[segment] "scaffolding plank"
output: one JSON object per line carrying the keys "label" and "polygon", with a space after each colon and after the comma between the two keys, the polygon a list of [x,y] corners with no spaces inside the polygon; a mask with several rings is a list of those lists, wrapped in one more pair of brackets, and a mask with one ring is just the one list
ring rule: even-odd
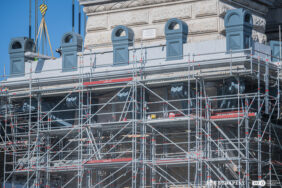
{"label": "scaffolding plank", "polygon": [[118,159],[110,159],[96,160],[92,160],[87,162],[86,164],[95,164],[99,163],[97,164],[102,163],[114,163],[123,162],[127,162],[132,161],[132,158],[120,158]]}

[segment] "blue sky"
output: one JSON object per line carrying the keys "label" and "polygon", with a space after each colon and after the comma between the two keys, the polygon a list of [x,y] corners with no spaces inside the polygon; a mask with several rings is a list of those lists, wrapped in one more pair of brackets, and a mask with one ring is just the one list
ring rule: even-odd
{"label": "blue sky", "polygon": [[[8,49],[11,38],[16,37],[20,37],[24,36],[28,37],[29,17],[29,0],[0,0],[0,21],[1,25],[0,30],[0,74],[3,75],[4,65],[5,63],[6,67],[6,73],[9,73],[9,56]],[[58,56],[55,51],[60,45],[61,38],[63,34],[67,32],[72,31],[72,0],[45,0],[48,7],[48,9],[45,17],[50,37],[53,50],[55,56]],[[34,14],[34,4],[35,0],[32,0],[32,38],[35,39],[34,26],[35,19]],[[75,31],[78,32],[78,0],[75,0],[76,5],[75,10]],[[82,14],[82,36],[84,33],[84,14]],[[41,19],[41,14],[39,10],[39,26]],[[42,2],[42,0],[38,0],[39,6]]]}

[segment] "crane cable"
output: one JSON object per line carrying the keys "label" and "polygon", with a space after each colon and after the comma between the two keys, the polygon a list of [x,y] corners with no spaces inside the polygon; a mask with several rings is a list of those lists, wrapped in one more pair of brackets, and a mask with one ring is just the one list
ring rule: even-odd
{"label": "crane cable", "polygon": [[[49,44],[53,60],[54,58],[55,60],[51,44],[49,35],[46,22],[45,20],[45,16],[48,9],[48,5],[47,7],[45,0],[43,0],[41,5],[39,7],[40,11],[42,15],[42,17],[38,32],[36,38],[35,44],[37,44],[38,39],[39,37],[39,41],[41,41],[42,35],[42,34],[45,35],[45,37],[44,35],[45,39],[47,34],[47,37]],[[38,52],[39,54],[39,49]]]}

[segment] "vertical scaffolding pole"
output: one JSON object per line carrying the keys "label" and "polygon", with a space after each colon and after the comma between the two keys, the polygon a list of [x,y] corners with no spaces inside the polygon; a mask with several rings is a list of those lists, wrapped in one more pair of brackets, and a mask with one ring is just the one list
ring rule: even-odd
{"label": "vertical scaffolding pole", "polygon": [[[258,180],[261,181],[262,177],[262,173],[261,156],[261,125],[261,112],[258,112],[258,131],[257,135],[258,139],[258,170]],[[261,107],[261,86],[260,82],[261,66],[261,61],[259,56],[258,58],[258,71],[257,75],[258,85],[258,109],[262,108]]]}
{"label": "vertical scaffolding pole", "polygon": [[137,137],[136,139],[137,131],[137,92],[137,86],[136,63],[135,54],[135,50],[134,48],[133,65],[133,89],[132,96],[133,100],[132,105],[133,106],[132,111],[132,132],[133,136],[132,141],[132,164],[132,188],[136,188],[137,186],[137,176],[138,172],[137,167]]}
{"label": "vertical scaffolding pole", "polygon": [[246,188],[249,188],[250,175],[249,162],[249,119],[248,115],[249,113],[248,108],[249,110],[249,105],[248,98],[245,98],[245,145],[246,143],[245,152],[246,157],[245,166],[246,170],[245,175],[246,173],[245,184]]}
{"label": "vertical scaffolding pole", "polygon": [[84,116],[84,89],[83,80],[84,82],[83,73],[84,65],[83,56],[79,56],[79,96],[79,101],[78,107],[79,105],[78,119],[79,133],[80,135],[78,143],[79,147],[78,148],[78,158],[79,162],[78,167],[79,165],[78,172],[78,188],[82,188],[83,172],[83,166],[82,168],[83,160],[83,134]]}
{"label": "vertical scaffolding pole", "polygon": [[142,97],[140,101],[140,112],[143,112],[140,115],[142,119],[141,138],[141,151],[142,159],[141,175],[141,187],[145,188],[146,186],[146,141],[147,137],[146,128],[145,119],[146,121],[145,106],[146,99],[145,96],[145,89],[142,87],[140,90],[140,96]]}
{"label": "vertical scaffolding pole", "polygon": [[[10,131],[12,132],[10,133],[14,134],[10,136],[12,136],[12,142],[13,144],[16,143],[17,140],[16,135],[17,131],[16,133],[16,123],[15,125],[16,121],[15,122],[16,117],[14,113],[14,115],[11,113],[10,113],[12,117],[11,118],[11,123],[14,123],[12,124],[11,125],[11,129],[14,129]],[[13,149],[12,148],[13,153],[12,151],[12,158],[13,156],[12,163],[12,168],[14,172],[16,166],[15,162],[16,164],[16,159],[17,151]],[[15,185],[15,178],[16,180],[14,173],[12,176],[12,187],[16,186]]]}
{"label": "vertical scaffolding pole", "polygon": [[[191,140],[191,108],[192,104],[191,97],[191,66],[190,53],[188,56],[188,113],[187,136],[187,152],[189,153],[191,152],[191,148],[190,144]],[[187,170],[187,179],[188,187],[191,187],[191,181],[190,176],[191,178],[190,165],[190,156],[189,154],[186,158],[188,159]]]}
{"label": "vertical scaffolding pole", "polygon": [[152,158],[152,171],[151,169],[152,177],[152,181],[151,179],[152,184],[152,188],[156,188],[156,167],[155,169],[156,163],[155,165],[156,161],[156,139],[155,132],[152,128],[152,137],[151,142],[152,146],[152,150],[151,154]]}
{"label": "vertical scaffolding pole", "polygon": [[40,135],[41,118],[40,116],[41,112],[41,96],[39,93],[37,96],[37,122],[36,139],[36,181],[35,186],[36,188],[40,188],[41,184],[40,186],[40,169],[39,169],[41,165],[41,158],[40,153],[41,143],[41,139],[42,139]]}
{"label": "vertical scaffolding pole", "polygon": [[[92,105],[92,92],[93,91],[89,90],[87,92],[87,101],[88,111],[87,113],[91,115],[92,113],[91,107]],[[87,169],[86,181],[86,185],[87,187],[91,187],[92,185],[92,169]],[[93,150],[91,150],[91,143],[94,142],[90,139],[88,142],[88,149],[87,154],[88,152],[88,157],[86,158],[89,158],[89,156],[93,156]],[[92,121],[90,120],[89,124],[91,124]],[[90,127],[89,130],[90,131],[92,131]]]}
{"label": "vertical scaffolding pole", "polygon": [[28,164],[27,171],[28,169],[27,180],[27,184],[26,182],[27,187],[30,187],[30,174],[31,164],[32,166],[31,161],[31,146],[30,148],[31,144],[31,127],[32,129],[31,120],[31,108],[32,102],[31,104],[32,100],[32,65],[31,61],[28,61],[30,66],[29,77],[29,107],[28,124],[28,152],[27,150],[28,154]]}
{"label": "vertical scaffolding pole", "polygon": [[265,113],[268,114],[269,114],[269,63],[268,59],[266,59],[265,64],[265,73],[264,77],[265,85],[265,100],[264,98],[265,102]]}
{"label": "vertical scaffolding pole", "polygon": [[[208,159],[211,158],[211,137],[210,139],[211,133],[211,126],[210,122],[211,110],[210,112],[211,107],[211,103],[208,96],[206,92],[206,89],[204,80],[202,81],[203,87],[203,91],[205,106],[205,118],[209,121],[205,122],[205,130],[207,130],[207,134],[204,141],[205,145],[202,150],[206,150],[205,154],[204,156]],[[209,169],[206,163],[205,166],[205,174],[206,176],[204,177],[205,182],[210,182],[211,178],[211,176],[210,167]],[[210,183],[206,186],[210,187]],[[204,152],[202,153],[204,154]]]}
{"label": "vertical scaffolding pole", "polygon": [[[47,161],[47,168],[46,173],[47,171],[46,182],[46,187],[50,187],[51,185],[51,171],[50,166],[51,168],[51,162],[50,160],[52,156],[50,155],[52,154],[51,149],[51,136],[48,132],[47,135],[47,140],[46,138],[47,146],[47,153],[46,157]],[[51,114],[48,114],[48,118],[47,127],[48,131],[51,131]]]}
{"label": "vertical scaffolding pole", "polygon": [[241,152],[240,153],[241,147],[241,135],[240,118],[241,120],[240,115],[242,109],[243,111],[243,105],[241,110],[240,105],[240,79],[239,75],[236,79],[238,84],[237,93],[237,114],[238,112],[237,117],[238,115],[237,122],[237,136],[238,140],[237,138],[238,145],[237,143],[238,151],[238,176],[239,188],[241,188],[241,158],[240,154]]}
{"label": "vertical scaffolding pole", "polygon": [[[199,112],[200,114],[199,107],[200,101],[199,97],[198,78],[196,78],[196,115],[195,119],[196,123],[196,127],[195,127],[196,129],[195,138],[196,146],[195,145],[196,152],[195,150],[196,154],[199,150],[199,140],[200,138],[198,137],[199,133],[199,123],[200,125],[199,120],[200,122],[199,118],[200,116]],[[194,181],[194,185],[198,186],[199,184],[199,158],[197,154],[196,163],[195,174]]]}
{"label": "vertical scaffolding pole", "polygon": [[[6,187],[7,180],[6,177],[7,171],[6,173],[7,169],[7,144],[8,138],[7,131],[8,111],[8,103],[9,105],[8,100],[7,98],[5,102],[6,105],[5,110],[4,124],[5,128],[4,126],[5,133],[4,131],[5,136],[4,139],[5,140],[4,147],[4,176],[3,187]],[[6,97],[8,98],[8,94]]]}
{"label": "vertical scaffolding pole", "polygon": [[201,117],[203,113],[203,78],[201,77],[199,81],[200,81],[199,86],[200,84],[200,95],[199,111],[200,109],[198,116],[199,114],[198,120],[199,118],[199,122],[198,135],[197,135],[199,138],[199,150],[197,151],[199,155],[199,158],[198,158],[200,162],[199,167],[199,175],[198,175],[200,182],[200,187],[203,187],[203,159],[204,155],[203,146],[203,136],[202,132],[203,126],[203,122]]}
{"label": "vertical scaffolding pole", "polygon": [[269,168],[269,173],[268,171],[269,178],[270,188],[272,187],[272,135],[271,137],[272,133],[272,123],[270,123],[269,126],[269,136],[268,140],[269,144],[268,142],[269,150],[269,162],[268,160],[269,166],[268,164]]}
{"label": "vertical scaffolding pole", "polygon": [[[102,144],[102,132],[101,130],[97,130],[98,140],[98,150],[101,150]],[[101,168],[98,168],[96,171],[96,179],[97,183],[100,182],[101,182],[101,176],[102,172]],[[103,186],[103,184],[99,184],[98,187],[98,188],[102,188],[100,187]]]}

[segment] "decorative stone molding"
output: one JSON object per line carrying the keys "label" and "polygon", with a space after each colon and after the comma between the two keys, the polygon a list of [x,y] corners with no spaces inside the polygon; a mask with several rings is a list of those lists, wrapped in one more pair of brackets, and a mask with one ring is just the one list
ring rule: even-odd
{"label": "decorative stone molding", "polygon": [[261,17],[255,16],[254,14],[253,19],[253,21],[254,29],[259,30],[261,32],[265,32],[266,24],[266,19],[265,19]]}
{"label": "decorative stone molding", "polygon": [[[104,0],[105,4],[101,4],[101,3],[99,0],[100,3],[95,3],[95,1],[90,1],[80,0],[80,4],[84,5],[85,6],[84,11],[87,14],[97,13],[105,11],[110,12],[108,11],[113,11],[125,9],[140,7],[144,6],[157,5],[168,3],[185,2],[194,1],[198,1],[196,0],[132,0],[116,2],[109,1],[105,1]],[[197,0],[200,1],[202,0]]]}

